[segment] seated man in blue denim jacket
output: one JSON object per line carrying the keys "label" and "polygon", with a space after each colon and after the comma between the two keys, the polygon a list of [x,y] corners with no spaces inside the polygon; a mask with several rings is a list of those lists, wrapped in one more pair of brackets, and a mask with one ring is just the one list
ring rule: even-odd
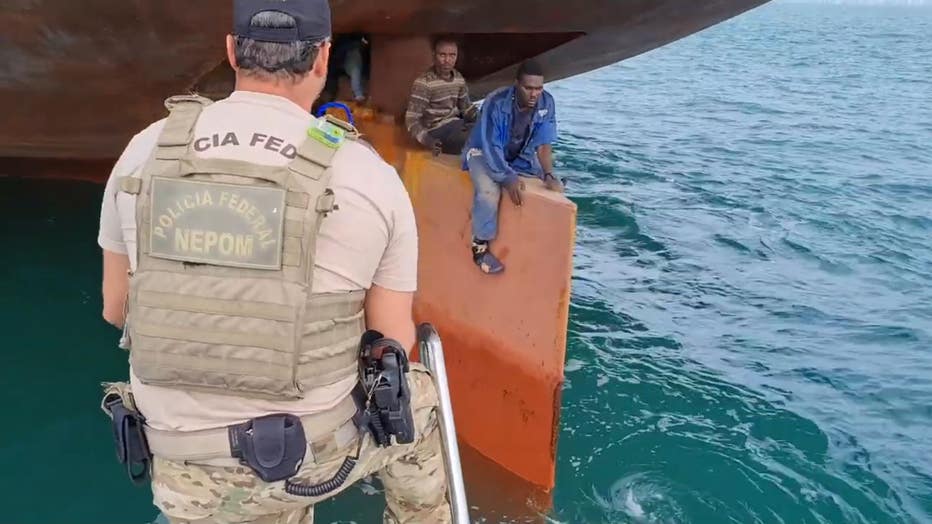
{"label": "seated man in blue denim jacket", "polygon": [[542,69],[536,62],[526,61],[519,67],[514,85],[498,89],[487,96],[478,119],[463,150],[463,168],[468,170],[474,186],[474,197],[472,213],[472,254],[475,262],[484,273],[499,273],[505,267],[489,250],[489,243],[497,235],[498,209],[502,188],[506,190],[515,205],[520,206],[523,184],[519,177],[532,177],[542,179],[549,190],[563,191],[562,183],[552,173],[552,145],[556,138],[555,104],[552,96],[543,89],[544,79]]}

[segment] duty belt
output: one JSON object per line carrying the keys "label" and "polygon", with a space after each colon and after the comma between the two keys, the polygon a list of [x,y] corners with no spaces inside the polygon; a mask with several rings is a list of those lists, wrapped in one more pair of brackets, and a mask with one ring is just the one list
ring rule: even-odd
{"label": "duty belt", "polygon": [[[231,463],[236,461],[232,456],[228,431],[227,427],[195,431],[175,431],[159,430],[145,425],[145,434],[151,453],[160,458],[175,461],[203,461],[221,459],[229,459]],[[308,457],[317,462],[326,461],[343,454],[343,450],[354,441],[358,434],[358,430],[353,418],[357,411],[356,404],[350,394],[335,407],[317,414],[300,417],[313,457]]]}

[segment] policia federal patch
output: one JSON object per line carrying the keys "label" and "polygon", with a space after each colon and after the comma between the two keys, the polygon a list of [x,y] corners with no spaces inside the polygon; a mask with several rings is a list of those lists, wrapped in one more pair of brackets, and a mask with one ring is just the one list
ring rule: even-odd
{"label": "policia federal patch", "polygon": [[281,265],[286,190],[280,188],[247,186],[220,183],[153,177],[151,190],[150,225],[150,256],[175,260],[236,267],[278,270]]}

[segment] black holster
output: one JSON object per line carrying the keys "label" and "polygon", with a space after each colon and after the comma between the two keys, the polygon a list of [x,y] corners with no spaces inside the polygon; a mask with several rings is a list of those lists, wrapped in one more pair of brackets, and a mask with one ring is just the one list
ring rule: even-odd
{"label": "black holster", "polygon": [[104,399],[103,405],[112,417],[112,430],[118,461],[125,466],[128,476],[134,484],[140,485],[148,482],[152,456],[148,446],[143,427],[145,420],[141,414],[126,407],[122,398],[116,394],[112,394]]}
{"label": "black holster", "polygon": [[300,418],[291,414],[274,414],[251,419],[241,424],[228,427],[229,442],[232,456],[251,468],[264,482],[274,482],[294,476],[302,465],[306,451],[306,438]]}
{"label": "black holster", "polygon": [[409,386],[406,375],[410,368],[405,349],[396,341],[385,338],[378,331],[370,330],[363,335],[360,346],[360,381],[353,393],[359,408],[355,421],[358,426],[368,429],[378,444],[383,447],[391,445],[391,437],[394,436],[397,443],[410,443],[414,441],[415,434]]}

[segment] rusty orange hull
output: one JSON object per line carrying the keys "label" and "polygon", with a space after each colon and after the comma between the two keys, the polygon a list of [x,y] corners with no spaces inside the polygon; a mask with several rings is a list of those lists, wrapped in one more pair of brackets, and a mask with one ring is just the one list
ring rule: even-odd
{"label": "rusty orange hull", "polygon": [[468,444],[525,479],[544,488],[553,487],[566,340],[576,209],[570,201],[537,187],[529,187],[521,209],[504,203],[496,252],[506,266],[505,274],[490,276],[480,273],[470,258],[470,207],[473,193],[467,175],[440,162],[432,161],[422,169],[405,170],[405,177],[415,177],[416,211],[423,250],[420,255],[416,316],[433,322],[450,348],[448,362],[453,404],[460,435]]}
{"label": "rusty orange hull", "polygon": [[[361,115],[359,125],[365,136],[399,172],[414,203],[419,235],[419,283],[415,303],[415,318],[434,323],[443,339],[457,429],[462,442],[545,494],[554,486],[557,441],[565,355],[575,228],[576,206],[563,195],[544,190],[540,183],[529,180],[521,208],[502,203],[497,253],[507,267],[503,275],[482,275],[470,257],[472,184],[455,156],[432,157],[429,153],[409,147],[402,132],[391,123],[379,123],[372,113]],[[538,497],[545,506],[548,499]]]}

